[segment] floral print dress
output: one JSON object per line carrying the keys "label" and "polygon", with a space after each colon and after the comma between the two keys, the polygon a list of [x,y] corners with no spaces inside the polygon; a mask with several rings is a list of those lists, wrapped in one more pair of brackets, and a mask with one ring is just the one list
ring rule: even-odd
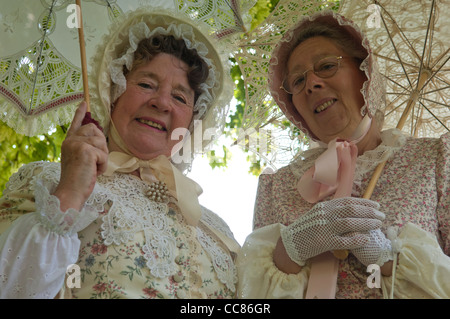
{"label": "floral print dress", "polygon": [[[58,291],[60,296],[78,298],[229,298],[235,297],[237,276],[234,261],[236,251],[232,252],[226,242],[235,241],[229,228],[217,215],[202,207],[202,218],[197,226],[188,225],[179,210],[176,202],[158,203],[151,200],[146,195],[149,185],[133,175],[116,173],[109,177],[100,176],[90,198],[81,212],[69,211],[63,214],[59,211],[57,198],[50,195],[59,177],[60,164],[40,162],[24,166],[11,178],[0,204],[0,221],[2,236],[0,240],[0,252],[2,259],[0,270],[0,292],[10,297],[36,297],[53,298]],[[80,282],[78,287],[67,283],[70,273],[65,270],[71,263],[77,266]],[[28,248],[20,249],[34,236],[33,240],[41,241],[39,246],[28,244]],[[34,287],[30,282],[35,282],[39,275],[46,279]],[[46,251],[32,252],[42,250],[44,245],[50,248]],[[31,269],[30,264],[42,264]],[[51,267],[46,261],[52,259]],[[16,276],[19,270],[23,276]]]}
{"label": "floral print dress", "polygon": [[[394,230],[397,235],[406,229],[416,231],[408,239],[398,240],[399,256],[395,286],[396,297],[450,297],[450,284],[448,280],[450,273],[450,194],[450,132],[439,138],[409,138],[396,130],[382,131],[382,144],[358,157],[352,194],[353,197],[362,197],[376,166],[385,159],[388,160],[371,198],[382,206],[378,209],[386,215],[381,229],[386,235],[389,229]],[[305,152],[300,159],[272,174],[265,174],[260,176],[255,208],[254,223],[255,232],[248,237],[238,258],[240,296],[246,298],[265,297],[302,298],[307,287],[309,265],[299,275],[287,275],[278,270],[272,260],[272,253],[279,236],[278,227],[283,227],[292,223],[300,216],[307,213],[314,205],[305,201],[299,194],[296,187],[298,181],[305,171],[309,169],[324,149],[317,148]],[[370,288],[367,284],[368,273],[366,267],[351,254],[339,263],[336,298],[380,298],[384,296],[383,290]],[[251,288],[258,280],[258,276],[271,278],[264,280],[271,283],[261,287]],[[424,287],[417,288],[417,278],[424,278]],[[428,239],[433,242],[431,246],[426,245]],[[438,258],[439,262],[433,262],[433,258]],[[438,269],[444,273],[439,275]]]}

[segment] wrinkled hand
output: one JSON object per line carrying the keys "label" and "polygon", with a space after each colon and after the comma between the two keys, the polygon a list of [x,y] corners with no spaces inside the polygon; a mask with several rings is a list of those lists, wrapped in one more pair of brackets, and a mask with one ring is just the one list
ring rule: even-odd
{"label": "wrinkled hand", "polygon": [[359,198],[346,197],[318,203],[309,211],[300,217],[292,224],[285,228],[281,232],[281,237],[287,253],[292,260],[302,267],[308,259],[327,251],[342,249],[352,250],[363,247],[370,241],[369,231],[379,229],[384,218],[384,214],[378,211],[379,203],[370,200]]}
{"label": "wrinkled hand", "polygon": [[391,242],[384,234],[380,229],[368,231],[369,240],[367,244],[361,247],[356,248],[351,250],[351,252],[360,262],[366,266],[373,264],[377,264],[381,266],[390,260],[393,260],[393,254],[392,249]]}
{"label": "wrinkled hand", "polygon": [[54,193],[53,194],[59,198],[61,205],[61,210],[65,211],[69,208],[74,208],[80,211],[85,202],[92,192],[96,181],[97,176],[103,174],[107,167],[108,151],[106,139],[104,135],[94,123],[81,125],[86,112],[87,107],[85,102],[82,102],[76,112],[72,123],[62,144],[61,151],[61,172],[60,181]]}

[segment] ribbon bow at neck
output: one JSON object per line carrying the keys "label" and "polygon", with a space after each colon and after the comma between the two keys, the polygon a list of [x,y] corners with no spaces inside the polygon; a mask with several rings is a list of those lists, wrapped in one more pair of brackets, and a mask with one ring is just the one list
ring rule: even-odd
{"label": "ribbon bow at neck", "polygon": [[202,192],[201,187],[196,182],[185,176],[175,167],[171,163],[166,156],[161,155],[151,160],[142,160],[122,152],[110,152],[108,159],[108,166],[104,175],[110,176],[115,172],[130,173],[139,169],[141,179],[151,184],[156,181],[160,181],[165,183],[171,195],[177,199],[179,207],[188,224],[196,227],[201,217],[201,210],[198,197]]}
{"label": "ribbon bow at neck", "polygon": [[298,182],[297,189],[302,197],[307,201],[311,203],[316,203],[320,200],[334,193],[334,198],[338,198],[351,196],[358,152],[356,144],[364,138],[369,130],[373,120],[367,115],[362,119],[349,142],[337,138],[329,142],[327,150],[316,159],[315,165],[308,170],[304,174]]}
{"label": "ribbon bow at neck", "polygon": [[314,166],[304,173],[296,186],[301,196],[307,201],[311,203],[315,203],[324,198],[334,193],[334,198],[347,197],[351,195],[357,155],[358,152],[357,147],[354,143],[334,139],[329,143],[326,151],[317,158]]}

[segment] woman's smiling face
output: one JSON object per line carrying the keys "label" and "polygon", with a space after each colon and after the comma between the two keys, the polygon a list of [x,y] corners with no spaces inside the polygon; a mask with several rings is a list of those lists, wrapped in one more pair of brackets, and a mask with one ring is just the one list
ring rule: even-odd
{"label": "woman's smiling face", "polygon": [[[351,137],[362,118],[360,110],[364,104],[364,100],[360,91],[366,78],[356,61],[351,58],[345,58],[340,61],[340,65],[335,75],[328,78],[321,78],[312,71],[307,72],[304,90],[292,96],[292,101],[296,109],[305,121],[312,132],[322,142],[327,143],[337,137],[345,139]],[[347,56],[345,52],[341,49],[331,40],[324,37],[319,36],[305,40],[292,51],[287,64],[287,74],[297,74],[313,68],[314,63],[326,57],[335,56]]]}
{"label": "woman's smiling face", "polygon": [[[143,159],[151,159],[159,155],[165,155],[170,157],[172,149],[179,141],[179,135],[174,136],[175,140],[172,139],[172,132],[178,128],[188,129],[193,116],[194,92],[189,84],[187,76],[187,65],[172,55],[164,53],[159,53],[150,61],[133,69],[127,76],[127,85],[126,90],[117,100],[112,115],[113,122],[122,140],[128,148],[136,157]],[[119,147],[110,139],[110,151],[120,151]]]}

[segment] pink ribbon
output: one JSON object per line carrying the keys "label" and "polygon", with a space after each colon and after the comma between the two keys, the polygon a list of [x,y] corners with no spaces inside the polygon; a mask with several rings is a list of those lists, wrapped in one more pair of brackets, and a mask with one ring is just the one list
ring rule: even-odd
{"label": "pink ribbon", "polygon": [[358,151],[356,144],[362,140],[368,132],[371,126],[372,120],[370,116],[366,114],[359,124],[349,141],[343,140],[337,138],[328,143],[328,147],[326,151],[317,158],[314,166],[304,173],[297,185],[297,188],[302,197],[307,201],[311,203],[316,203],[320,200],[334,193],[334,198],[346,197],[351,196]]}
{"label": "pink ribbon", "polygon": [[357,156],[358,152],[357,146],[352,142],[335,139],[329,143],[326,151],[317,158],[315,165],[305,172],[297,184],[297,188],[302,197],[307,201],[311,203],[315,203],[324,198],[334,193],[334,198],[346,197],[351,195]]}

